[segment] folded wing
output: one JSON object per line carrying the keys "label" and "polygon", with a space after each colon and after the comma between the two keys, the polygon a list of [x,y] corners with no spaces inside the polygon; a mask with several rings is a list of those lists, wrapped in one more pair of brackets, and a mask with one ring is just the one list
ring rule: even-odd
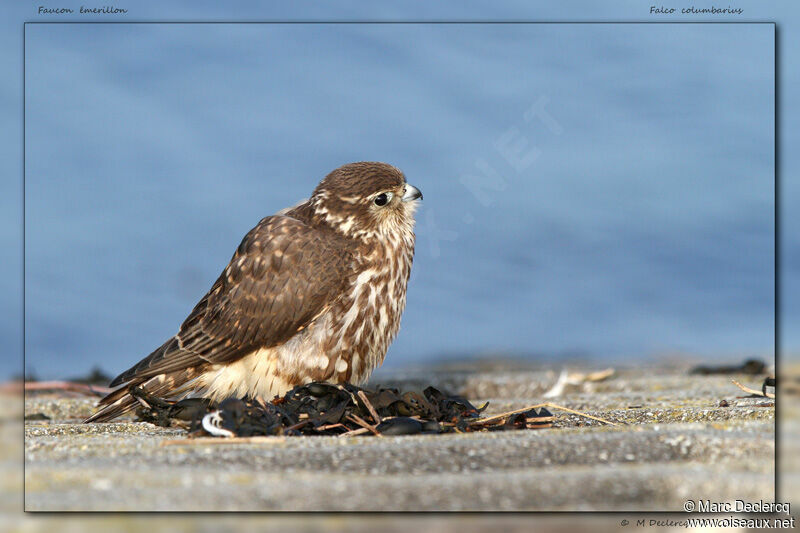
{"label": "folded wing", "polygon": [[246,235],[224,271],[182,324],[178,333],[149,355],[113,380],[111,386],[125,385],[100,401],[106,407],[86,421],[109,420],[132,408],[136,401],[126,393],[130,386],[144,385],[154,394],[165,395],[196,376],[206,366],[233,362],[259,348],[280,345],[307,326],[341,296],[356,274],[354,261],[346,243],[335,234],[311,227],[301,221],[285,216],[272,216],[264,219]]}

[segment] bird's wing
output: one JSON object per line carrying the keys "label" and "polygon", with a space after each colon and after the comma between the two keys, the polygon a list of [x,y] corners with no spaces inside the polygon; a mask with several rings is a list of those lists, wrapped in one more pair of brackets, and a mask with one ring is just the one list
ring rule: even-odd
{"label": "bird's wing", "polygon": [[258,348],[275,346],[283,343],[305,327],[344,292],[355,272],[355,265],[351,254],[337,237],[313,228],[298,220],[287,216],[273,216],[265,218],[246,235],[225,270],[183,323],[178,333],[158,349],[115,379],[110,386],[115,386],[134,380],[138,382],[159,375],[201,365],[232,362]]}

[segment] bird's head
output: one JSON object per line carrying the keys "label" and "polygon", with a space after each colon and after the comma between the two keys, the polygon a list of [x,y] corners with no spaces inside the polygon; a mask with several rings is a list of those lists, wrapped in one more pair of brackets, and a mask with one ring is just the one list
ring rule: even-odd
{"label": "bird's head", "polygon": [[377,162],[359,162],[345,165],[331,172],[319,184],[309,200],[315,217],[345,236],[366,239],[384,236],[393,237],[409,235],[413,236],[414,214],[422,194],[417,188],[407,183],[404,174],[398,169],[388,164]]}

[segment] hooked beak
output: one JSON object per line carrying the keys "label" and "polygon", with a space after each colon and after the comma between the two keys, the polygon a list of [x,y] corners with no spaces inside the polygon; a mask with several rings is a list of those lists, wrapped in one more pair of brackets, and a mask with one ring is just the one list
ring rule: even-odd
{"label": "hooked beak", "polygon": [[411,201],[419,199],[422,200],[423,196],[421,191],[415,187],[409,184],[406,184],[406,189],[404,194],[402,197],[402,201],[405,202]]}

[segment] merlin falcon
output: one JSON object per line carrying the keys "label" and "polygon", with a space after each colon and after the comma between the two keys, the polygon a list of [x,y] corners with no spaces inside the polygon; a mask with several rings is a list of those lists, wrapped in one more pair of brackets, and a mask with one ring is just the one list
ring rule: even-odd
{"label": "merlin falcon", "polygon": [[130,392],[135,386],[154,396],[176,399],[199,396],[216,402],[230,397],[271,398],[308,382],[363,383],[383,361],[387,350],[399,329],[415,247],[414,214],[423,193],[407,182],[403,173],[392,165],[376,162],[357,162],[335,169],[320,182],[309,199],[261,220],[243,239],[225,270],[184,321],[177,334],[145,358],[113,380],[110,386],[118,388],[99,401],[100,410],[85,422],[108,422],[139,405]]}

